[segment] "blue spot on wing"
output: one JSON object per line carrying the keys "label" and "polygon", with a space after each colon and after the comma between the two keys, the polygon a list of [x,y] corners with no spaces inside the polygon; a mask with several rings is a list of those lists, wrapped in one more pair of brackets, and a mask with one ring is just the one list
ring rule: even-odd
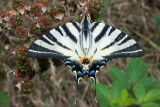
{"label": "blue spot on wing", "polygon": [[83,78],[83,75],[81,71],[77,71],[77,76],[78,78],[81,77]]}
{"label": "blue spot on wing", "polygon": [[100,62],[101,66],[102,66],[106,65],[106,61],[102,61]]}
{"label": "blue spot on wing", "polygon": [[95,73],[96,71],[95,70],[91,70],[91,71],[88,76],[89,77],[95,77]]}

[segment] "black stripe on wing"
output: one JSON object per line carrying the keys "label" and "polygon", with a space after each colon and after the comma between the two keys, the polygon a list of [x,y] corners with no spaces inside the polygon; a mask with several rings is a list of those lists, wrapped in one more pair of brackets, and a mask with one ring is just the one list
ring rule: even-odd
{"label": "black stripe on wing", "polygon": [[78,26],[76,22],[72,22],[73,26],[80,32],[81,30],[79,26]]}
{"label": "black stripe on wing", "polygon": [[97,43],[101,38],[105,36],[105,34],[107,31],[109,27],[109,25],[106,25],[101,32],[95,39],[95,43]]}
{"label": "black stripe on wing", "polygon": [[27,52],[27,56],[30,57],[37,58],[41,57],[42,58],[46,57],[57,58],[63,59],[64,58],[68,58],[68,56],[64,56],[64,55],[56,51],[52,50],[46,48],[41,46],[34,43],[35,44],[32,44]]}
{"label": "black stripe on wing", "polygon": [[91,29],[91,32],[95,31],[93,30],[100,24],[98,22],[95,22]]}
{"label": "black stripe on wing", "polygon": [[58,41],[54,36],[54,35],[49,32],[48,32],[44,35],[52,41],[56,43],[57,43],[57,45],[69,50],[71,50],[71,49],[63,45],[62,43],[58,42]]}
{"label": "black stripe on wing", "polygon": [[135,43],[135,44],[124,49],[116,51],[107,56],[104,56],[104,58],[109,59],[111,59],[123,57],[140,57],[144,55],[144,53],[141,47],[138,43]]}
{"label": "black stripe on wing", "polygon": [[45,38],[42,36],[38,39],[41,40],[46,43],[50,45],[55,45],[53,44]]}
{"label": "black stripe on wing", "polygon": [[68,36],[73,42],[77,43],[77,39],[76,38],[71,32],[66,25],[65,23],[62,27],[66,34],[66,36]]}
{"label": "black stripe on wing", "polygon": [[112,27],[108,35],[108,36],[112,35],[110,34],[116,30],[116,28]]}
{"label": "black stripe on wing", "polygon": [[127,37],[120,43],[117,45],[121,45],[125,43],[130,40],[132,39],[128,36],[129,37]]}
{"label": "black stripe on wing", "polygon": [[58,27],[57,27],[54,29],[62,35],[60,36],[64,36],[60,28]]}
{"label": "black stripe on wing", "polygon": [[124,38],[126,34],[123,32],[121,32],[115,39],[115,40],[108,45],[103,48],[102,50],[104,50],[112,46],[117,42]]}

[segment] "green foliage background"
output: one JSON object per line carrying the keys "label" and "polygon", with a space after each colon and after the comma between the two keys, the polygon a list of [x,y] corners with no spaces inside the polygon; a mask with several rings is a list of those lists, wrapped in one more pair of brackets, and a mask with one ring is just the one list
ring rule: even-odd
{"label": "green foliage background", "polygon": [[[158,86],[160,82],[157,78],[157,80],[154,80],[151,76],[147,76],[148,67],[147,66],[142,60],[138,59],[131,59],[129,62],[127,67],[126,68],[126,72],[123,71],[117,68],[109,68],[109,74],[113,81],[113,82],[110,88],[108,88],[104,85],[99,83],[97,86],[98,102],[101,106],[102,107],[107,107],[105,106],[112,107],[127,107],[132,105],[140,107],[152,107],[150,106],[159,107],[160,105],[160,90],[158,87]],[[92,83],[93,88],[94,90],[94,83]]]}

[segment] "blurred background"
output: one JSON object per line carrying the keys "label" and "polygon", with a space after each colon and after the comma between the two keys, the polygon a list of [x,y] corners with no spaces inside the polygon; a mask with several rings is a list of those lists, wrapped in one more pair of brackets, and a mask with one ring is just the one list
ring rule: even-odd
{"label": "blurred background", "polygon": [[[0,79],[2,80],[0,86],[0,91],[5,93],[9,98],[11,107],[75,107],[73,106],[81,107],[96,107],[101,105],[95,102],[94,95],[94,88],[90,85],[93,80],[85,77],[82,81],[80,79],[78,95],[78,100],[77,104],[73,103],[76,97],[76,78],[70,69],[66,67],[60,62],[56,60],[49,60],[42,59],[38,60],[29,58],[29,62],[32,67],[35,68],[36,73],[32,79],[32,82],[30,84],[34,83],[34,91],[27,95],[15,86],[19,80],[13,73],[17,70],[19,63],[24,63],[19,61],[14,53],[15,48],[19,45],[22,45],[31,39],[25,39],[17,38],[14,31],[15,29],[13,25],[12,27],[5,32],[0,34],[0,38],[4,41],[0,43],[1,53],[3,53],[0,60],[1,67],[0,68],[1,72]],[[95,13],[101,16],[94,19],[115,27],[126,33],[131,37],[137,41],[144,50],[144,56],[140,58],[145,62],[148,67],[148,71],[147,76],[150,76],[154,79],[160,79],[160,0],[101,0],[102,4],[101,13]],[[109,68],[114,67],[118,68],[125,72],[129,61],[132,58],[118,58],[120,59],[115,59],[110,62],[97,73],[97,83],[101,83],[108,87],[111,87],[113,81],[111,77],[109,76],[108,71]],[[77,0],[73,3],[68,3],[70,0],[66,1],[60,0],[48,0],[48,8],[51,8],[56,5],[64,7],[69,6],[75,7],[80,10],[77,6]],[[13,7],[13,0],[0,0],[0,11],[2,16],[2,11],[11,10]],[[60,25],[66,22],[79,20],[77,16],[73,12],[69,14],[67,12],[64,16],[71,15],[71,20],[67,20],[67,19],[63,22],[58,23],[58,20],[53,20],[59,24],[54,26]],[[51,64],[45,73],[37,73],[43,69],[41,68],[37,68],[38,62],[42,62],[40,61],[44,62],[40,65],[42,66],[49,63]],[[36,0],[26,0],[26,4],[36,3]],[[61,4],[62,2],[66,2],[69,4]],[[25,25],[28,23],[24,21]],[[37,35],[34,39],[38,38]],[[28,43],[29,46],[32,43]],[[1,96],[0,99],[4,99]]]}

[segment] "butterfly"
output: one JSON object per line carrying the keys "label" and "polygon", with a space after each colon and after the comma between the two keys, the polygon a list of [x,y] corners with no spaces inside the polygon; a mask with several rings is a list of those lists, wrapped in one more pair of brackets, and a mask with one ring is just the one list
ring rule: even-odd
{"label": "butterfly", "polygon": [[66,66],[69,66],[72,70],[72,71],[76,73],[76,83],[78,88],[78,83],[80,78],[84,78],[84,76],[87,76],[94,79],[96,86],[96,72],[99,72],[101,67],[105,66],[107,62],[111,61],[113,59],[123,57],[140,57],[144,55],[143,49],[141,47],[138,43],[123,32],[119,30],[114,27],[98,22],[90,22],[88,14],[84,14],[83,18],[81,22],[75,22],[67,23],[63,25],[51,30],[42,36],[38,39],[30,46],[28,51],[27,54],[29,57],[36,58],[55,58],[59,59],[64,62]]}

